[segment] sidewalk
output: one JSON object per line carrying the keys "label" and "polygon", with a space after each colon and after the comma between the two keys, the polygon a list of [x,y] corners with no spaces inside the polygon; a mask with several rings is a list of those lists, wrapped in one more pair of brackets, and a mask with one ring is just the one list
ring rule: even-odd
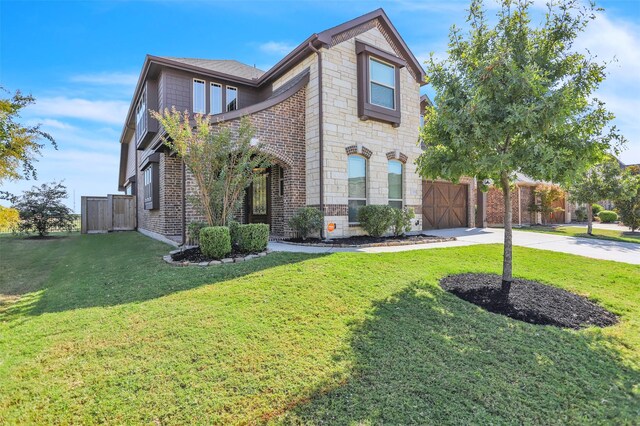
{"label": "sidewalk", "polygon": [[[513,245],[579,255],[597,259],[609,260],[640,265],[640,244],[552,235],[548,234],[513,230]],[[269,248],[275,251],[314,253],[351,252],[373,253],[394,252],[450,247],[455,247],[479,244],[486,244],[503,243],[504,229],[490,228],[455,228],[451,229],[425,231],[431,235],[450,237],[457,237],[456,241],[388,247],[350,248],[336,248],[304,246],[273,242],[269,243]]]}

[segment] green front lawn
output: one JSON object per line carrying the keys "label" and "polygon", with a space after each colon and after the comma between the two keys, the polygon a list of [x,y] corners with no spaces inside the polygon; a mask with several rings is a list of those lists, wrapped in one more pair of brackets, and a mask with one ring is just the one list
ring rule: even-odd
{"label": "green front lawn", "polygon": [[498,424],[635,423],[640,417],[640,267],[518,247],[514,248],[516,276],[544,281],[590,297],[622,317],[619,324],[610,328],[575,331],[526,324],[486,312],[441,290],[437,283],[444,275],[469,271],[500,272],[501,246],[475,246],[381,254],[336,253],[324,256],[276,253],[254,261],[214,268],[178,268],[165,265],[160,257],[169,248],[133,232],[38,241],[0,237],[0,424],[91,423],[224,424],[287,423],[360,424],[471,423]]}
{"label": "green front lawn", "polygon": [[628,229],[620,230],[609,229],[593,228],[593,232],[592,235],[587,234],[587,227],[586,226],[560,226],[556,227],[538,226],[518,228],[521,230],[567,236],[589,238],[615,241],[626,242],[640,243],[640,232],[636,235],[624,235],[624,233],[628,231]]}

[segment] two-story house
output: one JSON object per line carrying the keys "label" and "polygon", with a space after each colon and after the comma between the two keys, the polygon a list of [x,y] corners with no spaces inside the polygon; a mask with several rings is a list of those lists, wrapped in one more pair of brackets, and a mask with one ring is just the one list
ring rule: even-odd
{"label": "two-story house", "polygon": [[420,86],[424,85],[424,71],[383,10],[379,9],[348,22],[312,35],[266,72],[233,60],[217,60],[146,56],[121,137],[120,190],[137,195],[137,222],[139,231],[154,237],[179,243],[185,241],[185,229],[190,222],[201,220],[198,209],[189,202],[197,189],[194,180],[182,162],[163,147],[159,123],[150,116],[148,111],[174,107],[178,110],[211,115],[214,126],[223,121],[234,129],[244,115],[251,119],[258,139],[271,159],[272,166],[265,170],[256,170],[258,176],[247,192],[246,199],[238,218],[245,223],[269,222],[273,237],[292,236],[288,220],[300,206],[316,206],[324,212],[326,225],[333,222],[337,227],[330,235],[334,238],[362,233],[357,221],[358,208],[368,204],[389,204],[395,207],[412,207],[416,212],[413,229],[473,225],[474,191],[472,179],[458,185],[435,182],[422,182],[413,163],[421,151],[418,141],[421,112]]}

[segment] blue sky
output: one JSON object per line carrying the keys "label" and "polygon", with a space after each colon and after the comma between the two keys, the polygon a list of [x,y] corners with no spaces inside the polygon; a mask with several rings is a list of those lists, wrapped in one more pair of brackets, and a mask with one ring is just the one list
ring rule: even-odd
{"label": "blue sky", "polygon": [[[119,136],[145,54],[187,57],[235,59],[266,70],[308,36],[382,6],[413,52],[422,62],[432,51],[441,56],[446,50],[448,30],[451,24],[464,24],[468,0],[411,0],[388,2],[351,1],[221,1],[30,1],[0,0],[0,85],[11,91],[18,89],[33,94],[38,102],[23,113],[22,120],[30,124],[40,123],[59,143],[59,151],[47,147],[38,164],[38,181],[5,182],[2,189],[17,193],[36,183],[63,179],[75,198],[67,201],[79,211],[80,195],[100,195],[116,192],[119,155]],[[598,94],[616,115],[616,123],[630,142],[620,157],[626,163],[640,163],[640,0],[600,0],[599,5],[606,9],[578,41],[578,48],[587,48],[604,60],[619,59],[609,69],[610,75]],[[537,1],[536,7],[540,8],[544,1]]]}

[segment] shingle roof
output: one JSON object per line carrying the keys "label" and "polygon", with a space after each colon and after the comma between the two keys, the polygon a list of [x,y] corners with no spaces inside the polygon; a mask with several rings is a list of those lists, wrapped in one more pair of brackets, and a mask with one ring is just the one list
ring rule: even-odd
{"label": "shingle roof", "polygon": [[208,59],[188,58],[166,57],[162,58],[183,63],[188,65],[195,66],[213,71],[227,74],[238,77],[249,79],[258,79],[265,71],[258,69],[254,67],[235,60],[218,60]]}

